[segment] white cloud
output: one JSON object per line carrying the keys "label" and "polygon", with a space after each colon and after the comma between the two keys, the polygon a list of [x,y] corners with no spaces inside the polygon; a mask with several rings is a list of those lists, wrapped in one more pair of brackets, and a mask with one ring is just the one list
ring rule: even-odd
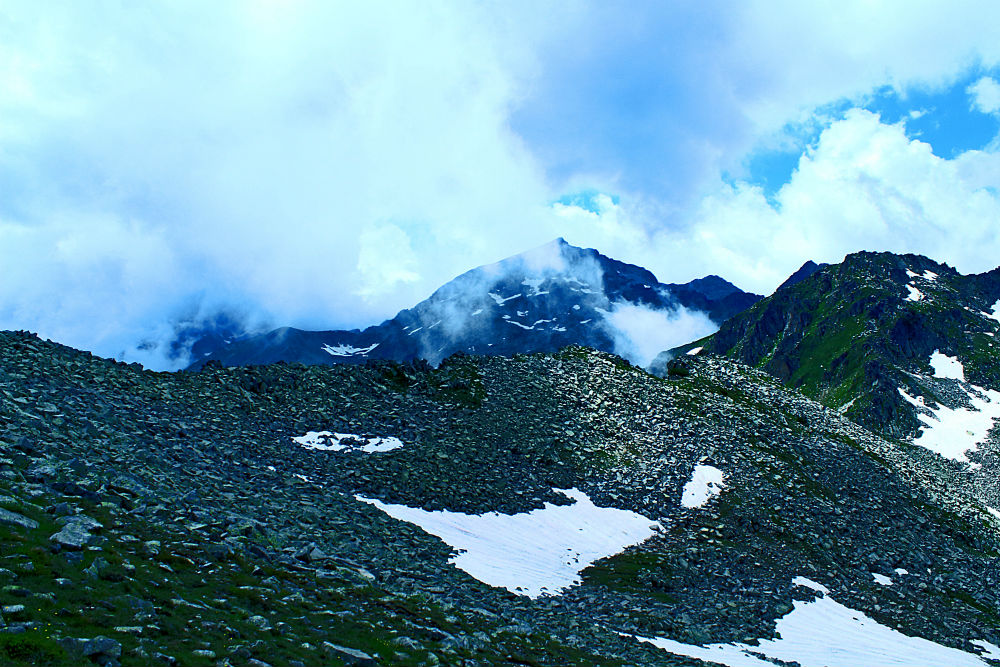
{"label": "white cloud", "polygon": [[689,310],[681,306],[673,310],[660,310],[626,302],[612,304],[612,309],[603,316],[614,339],[615,353],[642,367],[647,367],[659,353],[716,332],[719,327],[703,313]]}
{"label": "white cloud", "polygon": [[973,98],[972,107],[984,113],[994,113],[1000,111],[1000,84],[994,79],[990,77],[982,77],[968,88],[969,95]]}
{"label": "white cloud", "polygon": [[[151,5],[8,2],[0,21],[0,328],[23,328],[104,354],[135,356],[138,340],[168,338],[172,317],[232,308],[258,321],[316,328],[369,325],[415,303],[458,273],[559,237],[653,269],[661,280],[685,281],[706,273],[719,273],[746,288],[769,289],[806,258],[825,259],[868,243],[954,256],[978,268],[993,250],[997,156],[986,151],[943,161],[905,140],[900,131],[856,116],[830,128],[781,195],[779,213],[752,186],[719,184],[720,169],[736,170],[746,151],[790,122],[811,120],[816,105],[865,94],[881,84],[943,86],[974,61],[987,69],[1000,61],[999,5],[960,3],[943,15],[936,7],[896,3],[759,3],[692,6],[651,3],[628,12],[606,5],[329,3],[178,3]],[[597,212],[548,205],[571,186],[596,187],[622,196],[600,202]],[[528,111],[539,115],[538,133],[518,135]],[[141,359],[163,366],[162,349]],[[566,143],[544,141],[544,135],[569,137]]]}
{"label": "white cloud", "polygon": [[684,232],[657,235],[655,250],[665,256],[681,258],[690,272],[718,270],[743,287],[766,293],[774,288],[806,259],[837,263],[845,254],[859,250],[883,250],[921,253],[970,273],[994,269],[1000,256],[1000,199],[996,188],[1000,181],[1000,152],[970,151],[950,160],[934,155],[927,144],[907,138],[901,125],[886,125],[870,112],[855,110],[823,132],[815,149],[804,155],[790,181],[776,194],[776,208],[769,205],[761,189],[744,184],[720,184],[714,193],[703,199],[697,212]]}

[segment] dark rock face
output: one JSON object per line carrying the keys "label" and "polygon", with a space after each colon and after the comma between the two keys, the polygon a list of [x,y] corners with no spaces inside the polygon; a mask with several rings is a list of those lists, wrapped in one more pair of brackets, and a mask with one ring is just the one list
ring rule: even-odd
{"label": "dark rock face", "polygon": [[455,353],[498,355],[555,351],[573,343],[607,351],[615,351],[615,336],[604,316],[622,303],[671,312],[680,307],[703,313],[718,324],[758,301],[761,296],[746,293],[719,277],[710,276],[683,284],[662,284],[647,269],[610,259],[594,250],[577,248],[560,239],[540,248],[467,272],[440,288],[426,300],[383,323],[361,331],[307,331],[284,328],[226,343],[215,333],[198,341],[192,349],[194,370],[213,360],[230,367],[281,362],[312,364],[354,364],[376,359],[402,361],[425,359],[434,364]]}

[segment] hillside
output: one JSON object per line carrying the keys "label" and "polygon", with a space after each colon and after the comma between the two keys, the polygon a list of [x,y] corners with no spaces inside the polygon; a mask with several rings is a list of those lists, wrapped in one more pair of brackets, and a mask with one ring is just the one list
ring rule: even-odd
{"label": "hillside", "polygon": [[201,372],[151,373],[14,332],[0,333],[0,574],[3,578],[0,656],[7,664],[114,664],[255,665],[370,664],[695,665],[704,657],[728,664],[767,664],[754,654],[811,664],[831,642],[843,650],[842,664],[867,664],[887,649],[903,664],[987,665],[979,655],[1000,657],[999,522],[983,502],[963,490],[959,473],[918,447],[899,448],[751,368],[724,359],[691,357],[659,379],[609,354],[573,346],[555,354],[447,358],[437,370],[420,364],[207,368]]}

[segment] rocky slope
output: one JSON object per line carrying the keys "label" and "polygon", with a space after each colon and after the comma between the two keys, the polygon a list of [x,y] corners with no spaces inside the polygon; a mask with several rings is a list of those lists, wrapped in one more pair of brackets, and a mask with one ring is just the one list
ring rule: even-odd
{"label": "rocky slope", "polygon": [[706,326],[717,325],[759,300],[760,296],[746,293],[715,275],[680,284],[661,284],[649,270],[608,258],[594,250],[578,248],[559,239],[542,247],[466,273],[441,287],[428,299],[381,324],[361,331],[305,331],[288,327],[235,340],[213,333],[193,343],[193,369],[215,360],[228,367],[285,361],[312,364],[362,363],[370,359],[405,361],[424,358],[434,364],[456,352],[498,355],[554,351],[573,343],[608,351],[620,351],[623,341],[609,318],[618,308],[635,306],[672,313],[680,307],[707,317]]}
{"label": "rocky slope", "polygon": [[[7,664],[239,665],[356,664],[696,665],[697,651],[736,652],[745,665],[756,654],[810,662],[788,624],[811,613],[835,614],[845,651],[874,628],[905,651],[944,651],[940,664],[981,664],[1000,641],[1000,524],[983,502],[962,490],[961,473],[921,448],[890,443],[747,366],[717,358],[686,357],[661,379],[608,354],[573,346],[555,354],[448,358],[436,370],[422,364],[284,365],[159,374],[100,359],[20,333],[0,332],[0,662]],[[509,584],[490,585],[489,561],[519,555],[503,570],[526,581],[545,575],[546,542],[566,525],[531,520],[585,511],[600,517],[607,507],[621,512],[614,521],[590,523],[585,537],[634,522],[643,534],[592,557],[557,554],[554,568],[579,579],[534,596]],[[447,534],[434,520],[477,526],[470,514],[490,522],[529,521],[504,551],[473,543],[464,556],[416,524]],[[668,642],[666,651],[634,636]]]}

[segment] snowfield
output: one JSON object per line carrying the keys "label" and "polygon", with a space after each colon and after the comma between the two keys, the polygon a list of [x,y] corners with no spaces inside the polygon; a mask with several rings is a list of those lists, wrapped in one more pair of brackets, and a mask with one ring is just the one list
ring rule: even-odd
{"label": "snowfield", "polygon": [[449,561],[481,582],[532,598],[556,594],[580,582],[579,573],[595,561],[619,553],[629,546],[641,543],[654,534],[659,523],[631,511],[595,506],[586,494],[575,489],[554,490],[575,501],[571,506],[546,503],[542,509],[511,515],[494,512],[474,515],[444,510],[432,511],[401,505],[395,505],[358,495],[356,499],[374,506],[394,518],[411,523],[436,536],[458,551]]}
{"label": "snowfield", "polygon": [[325,451],[360,451],[368,453],[389,451],[403,447],[403,443],[397,437],[364,437],[352,434],[334,433],[327,431],[310,431],[306,435],[292,438],[293,441],[307,448]]}
{"label": "snowfield", "polygon": [[[821,595],[813,601],[794,600],[794,609],[776,622],[776,639],[760,639],[756,645],[738,643],[697,646],[663,638],[635,637],[669,652],[732,667],[775,667],[771,659],[797,663],[804,667],[928,667],[934,665],[953,667],[983,667],[988,664],[979,656],[917,637],[911,637],[879,623],[861,612],[842,605],[831,598],[826,587],[803,577],[796,577],[792,583],[815,591]],[[996,655],[1000,648],[982,640],[975,640],[974,644],[988,657]]]}

